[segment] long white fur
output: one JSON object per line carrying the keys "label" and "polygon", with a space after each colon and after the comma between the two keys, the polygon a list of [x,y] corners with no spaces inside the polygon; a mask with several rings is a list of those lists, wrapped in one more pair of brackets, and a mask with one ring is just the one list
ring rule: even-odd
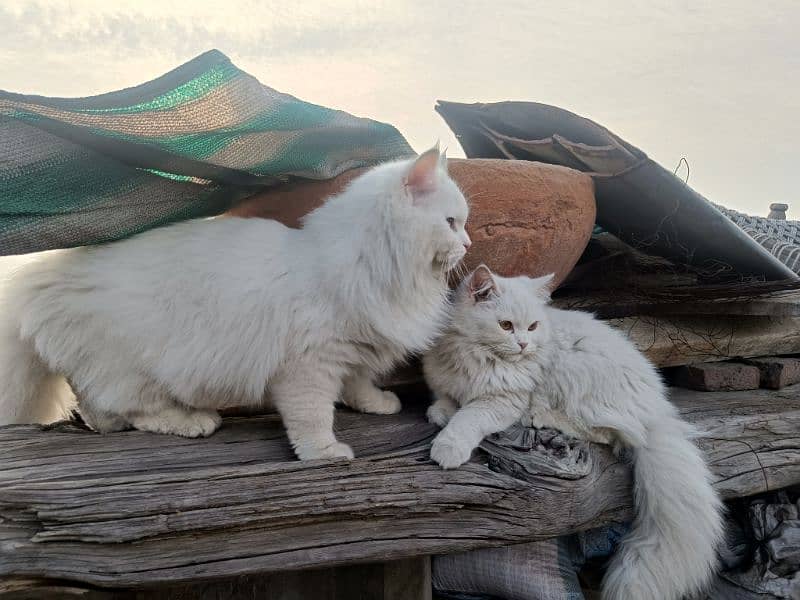
{"label": "long white fur", "polygon": [[[548,278],[499,278],[482,266],[463,282],[456,294],[450,328],[423,359],[425,375],[436,397],[428,418],[444,427],[433,443],[431,457],[445,468],[454,468],[467,461],[482,438],[520,421],[538,427],[554,427],[579,438],[629,447],[633,449],[636,515],[633,527],[612,560],[604,582],[604,598],[616,600],[676,600],[703,589],[716,567],[716,549],[723,534],[721,503],[711,485],[711,475],[701,452],[691,440],[695,434],[669,401],[657,371],[635,347],[617,331],[582,312],[562,311],[549,306]],[[502,330],[500,321],[511,321],[514,332]]]}
{"label": "long white fur", "polygon": [[463,195],[447,174],[445,160],[436,148],[413,160],[382,164],[353,181],[347,189],[308,216],[299,231],[265,219],[220,218],[194,221],[154,230],[111,245],[57,252],[24,267],[3,289],[0,341],[0,424],[52,421],[62,416],[77,396],[83,417],[101,433],[129,427],[188,436],[209,435],[220,425],[217,408],[272,402],[281,414],[289,437],[300,459],[353,456],[350,447],[337,441],[332,430],[334,405],[338,398],[359,410],[392,413],[401,408],[396,395],[377,389],[372,380],[409,354],[427,349],[446,321],[447,272],[461,260],[470,241],[464,229],[468,209]]}

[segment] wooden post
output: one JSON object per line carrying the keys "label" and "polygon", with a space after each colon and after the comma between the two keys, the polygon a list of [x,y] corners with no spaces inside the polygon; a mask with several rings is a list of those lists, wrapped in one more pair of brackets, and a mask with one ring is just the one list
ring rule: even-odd
{"label": "wooden post", "polygon": [[768,215],[768,219],[785,220],[786,218],[786,212],[788,209],[788,204],[782,203],[774,203],[770,204],[770,211]]}

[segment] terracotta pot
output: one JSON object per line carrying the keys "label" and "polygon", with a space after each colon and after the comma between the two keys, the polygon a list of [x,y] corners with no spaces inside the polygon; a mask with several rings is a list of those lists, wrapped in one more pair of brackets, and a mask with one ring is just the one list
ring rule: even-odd
{"label": "terracotta pot", "polygon": [[[471,208],[467,229],[474,243],[464,260],[469,270],[483,263],[499,274],[508,276],[522,274],[537,276],[552,272],[556,274],[556,282],[560,283],[572,269],[586,246],[595,221],[595,204],[593,184],[590,176],[568,168],[525,161],[485,159],[450,159],[448,163],[451,175],[465,193]],[[298,219],[323,203],[326,198],[342,190],[346,184],[364,170],[357,169],[346,172],[333,180],[295,183],[260,193],[247,199],[232,209],[228,214],[250,217],[274,218],[291,227],[298,227]]]}

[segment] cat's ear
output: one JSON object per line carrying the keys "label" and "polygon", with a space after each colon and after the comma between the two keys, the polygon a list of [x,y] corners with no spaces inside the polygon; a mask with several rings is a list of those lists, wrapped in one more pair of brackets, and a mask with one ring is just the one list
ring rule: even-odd
{"label": "cat's ear", "polygon": [[[446,153],[447,153],[447,146],[440,152],[439,162],[439,166],[443,171],[447,172],[448,166],[448,161]],[[438,148],[438,142],[437,145]]]}
{"label": "cat's ear", "polygon": [[437,172],[440,167],[441,157],[438,144],[437,145],[420,155],[411,165],[405,177],[404,184],[411,194],[412,198],[415,199],[424,194],[432,192],[436,189],[437,181]]}
{"label": "cat's ear", "polygon": [[469,276],[468,285],[468,291],[470,296],[476,303],[486,301],[497,295],[498,291],[497,285],[492,273],[487,266],[482,264]]}
{"label": "cat's ear", "polygon": [[551,273],[540,277],[530,279],[530,283],[534,291],[535,295],[549,302],[553,288],[555,273]]}

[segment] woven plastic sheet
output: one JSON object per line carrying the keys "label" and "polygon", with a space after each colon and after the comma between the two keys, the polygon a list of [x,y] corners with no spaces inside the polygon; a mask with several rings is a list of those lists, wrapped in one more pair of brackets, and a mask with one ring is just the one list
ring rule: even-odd
{"label": "woven plastic sheet", "polygon": [[740,227],[758,243],[795,273],[800,274],[800,221],[765,218],[746,214],[718,205],[714,206]]}
{"label": "woven plastic sheet", "polygon": [[363,167],[414,154],[404,137],[392,126],[309,103],[271,89],[233,65],[224,54],[211,50],[157,79],[133,88],[89,98],[59,99],[0,92],[0,256],[107,242],[172,222],[222,213],[239,199],[259,189],[295,178],[328,179],[354,167]]}

